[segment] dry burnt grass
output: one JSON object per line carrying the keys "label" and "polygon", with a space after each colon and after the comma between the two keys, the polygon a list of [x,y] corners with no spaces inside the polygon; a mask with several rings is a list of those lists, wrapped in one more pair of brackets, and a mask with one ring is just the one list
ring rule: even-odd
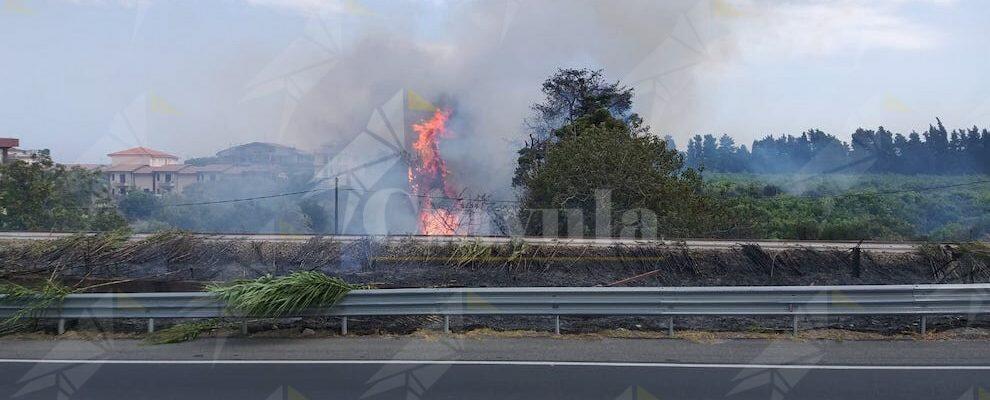
{"label": "dry burnt grass", "polygon": [[[990,282],[990,254],[985,245],[923,246],[916,252],[901,254],[862,252],[855,249],[767,251],[755,245],[741,244],[729,250],[692,249],[677,245],[590,247],[559,245],[529,245],[519,241],[493,246],[470,240],[457,244],[427,244],[410,240],[367,240],[345,243],[317,236],[306,242],[257,242],[242,240],[217,240],[176,232],[164,232],[140,241],[129,241],[125,234],[79,235],[51,241],[0,241],[0,279],[27,282],[46,279],[55,271],[70,287],[90,286],[104,282],[124,282],[94,288],[98,291],[158,291],[201,290],[205,282],[259,277],[266,274],[281,275],[300,270],[313,270],[339,277],[350,283],[385,288],[410,287],[587,286],[703,286],[965,283]],[[788,330],[790,322],[787,318],[709,317],[679,317],[677,328],[734,331]],[[878,316],[874,317],[824,317],[802,321],[802,326],[896,333],[916,329],[914,318]],[[585,333],[618,328],[642,331],[665,331],[667,318],[632,317],[568,318],[563,320],[565,332]],[[355,317],[350,330],[356,333],[408,333],[424,328],[436,328],[441,320],[430,317]],[[454,323],[458,331],[486,328],[501,330],[551,328],[547,317],[459,317]],[[977,323],[970,317],[945,317],[929,320],[932,329],[945,329]],[[295,328],[336,329],[336,319],[295,321]]]}
{"label": "dry burnt grass", "polygon": [[863,252],[856,249],[768,251],[744,242],[730,250],[698,250],[675,245],[590,247],[564,245],[532,245],[517,241],[493,246],[472,240],[454,244],[423,243],[410,240],[366,240],[344,243],[319,236],[305,242],[259,242],[243,240],[215,240],[178,232],[164,232],[139,241],[129,241],[125,234],[78,235],[51,241],[0,241],[0,280],[25,280],[49,277],[54,270],[69,283],[82,279],[94,281],[130,280],[124,284],[99,287],[106,290],[198,290],[203,282],[259,277],[266,274],[281,275],[300,270],[314,270],[341,277],[348,282],[386,288],[405,287],[591,286],[615,284],[625,286],[801,285],[956,283],[990,282],[986,245],[922,246],[917,252],[900,254]]}

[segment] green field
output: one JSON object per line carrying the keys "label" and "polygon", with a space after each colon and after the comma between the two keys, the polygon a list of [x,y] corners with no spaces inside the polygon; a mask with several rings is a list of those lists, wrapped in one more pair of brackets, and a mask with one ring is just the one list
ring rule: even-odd
{"label": "green field", "polygon": [[722,232],[711,236],[834,240],[845,239],[962,241],[987,238],[990,233],[990,177],[982,175],[943,176],[870,174],[864,175],[822,174],[805,176],[795,175],[705,174],[705,189],[717,205]]}

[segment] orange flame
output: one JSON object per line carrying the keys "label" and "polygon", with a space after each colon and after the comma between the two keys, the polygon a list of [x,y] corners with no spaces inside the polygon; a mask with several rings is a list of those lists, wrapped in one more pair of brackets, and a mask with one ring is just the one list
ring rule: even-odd
{"label": "orange flame", "polygon": [[[437,109],[431,119],[413,125],[412,129],[419,135],[413,144],[414,157],[408,171],[408,178],[413,195],[417,195],[420,203],[419,220],[419,230],[422,235],[451,235],[455,233],[460,223],[456,210],[460,205],[456,202],[443,205],[448,202],[447,198],[453,198],[456,194],[447,179],[448,172],[446,164],[439,154],[438,139],[447,135],[446,124],[450,116],[450,112]],[[435,207],[438,203],[442,207]]]}

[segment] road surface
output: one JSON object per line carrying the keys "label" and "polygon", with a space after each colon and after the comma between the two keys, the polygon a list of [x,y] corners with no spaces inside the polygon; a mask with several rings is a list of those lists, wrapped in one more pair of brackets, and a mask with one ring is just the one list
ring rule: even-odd
{"label": "road surface", "polygon": [[479,339],[434,338],[412,339],[365,337],[355,338],[276,340],[254,339],[209,339],[176,345],[142,346],[134,341],[50,341],[0,340],[0,398],[47,399],[51,398],[96,399],[174,398],[189,399],[427,399],[434,398],[457,399],[791,399],[977,399],[986,395],[990,379],[990,351],[985,341],[929,342],[860,342],[739,340],[719,343],[695,343],[677,340]]}

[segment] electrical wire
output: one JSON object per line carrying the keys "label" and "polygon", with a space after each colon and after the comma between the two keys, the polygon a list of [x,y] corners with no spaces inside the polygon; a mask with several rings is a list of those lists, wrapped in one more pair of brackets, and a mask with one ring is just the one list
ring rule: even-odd
{"label": "electrical wire", "polygon": [[[175,207],[205,205],[223,204],[283,197],[320,192],[332,191],[335,188],[321,188],[307,190],[251,197],[220,200],[195,202],[164,204],[160,207]],[[409,194],[409,196],[420,198],[440,199],[472,203],[521,203],[518,201],[510,200],[473,199],[461,197]],[[370,191],[354,188],[338,188],[342,191],[360,192],[369,193]]]}

